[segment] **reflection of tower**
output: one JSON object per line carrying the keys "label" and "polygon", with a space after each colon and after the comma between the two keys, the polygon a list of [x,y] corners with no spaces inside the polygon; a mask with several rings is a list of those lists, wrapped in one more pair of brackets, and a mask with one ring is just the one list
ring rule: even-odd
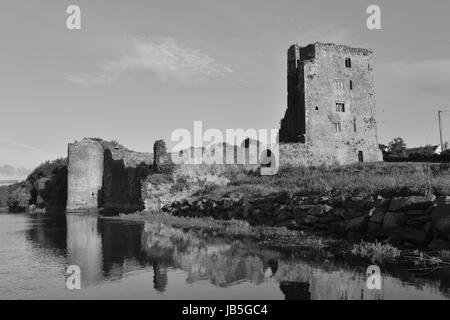
{"label": "reflection of tower", "polygon": [[95,215],[85,215],[67,214],[66,220],[67,222],[67,249],[68,265],[79,265],[81,272],[82,286],[94,284],[102,280],[102,246],[101,237],[97,230],[97,225],[98,217]]}
{"label": "reflection of tower", "polygon": [[278,269],[278,260],[276,259],[271,259],[268,261],[268,265],[270,266],[272,274],[275,275]]}
{"label": "reflection of tower", "polygon": [[311,294],[309,290],[309,286],[310,287],[308,282],[300,282],[286,281],[280,283],[280,288],[283,293],[285,296],[285,300],[311,300]]}
{"label": "reflection of tower", "polygon": [[154,273],[153,278],[154,288],[158,291],[163,293],[166,289],[168,281],[167,271],[168,270],[164,267],[161,268],[160,262],[158,261],[154,261],[153,264],[153,271]]}

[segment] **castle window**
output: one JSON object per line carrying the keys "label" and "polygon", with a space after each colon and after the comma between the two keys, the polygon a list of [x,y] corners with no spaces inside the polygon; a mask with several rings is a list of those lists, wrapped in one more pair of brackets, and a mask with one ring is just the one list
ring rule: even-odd
{"label": "castle window", "polygon": [[345,103],[341,102],[336,102],[336,112],[345,112]]}
{"label": "castle window", "polygon": [[344,81],[342,80],[334,80],[334,84],[336,92],[337,91],[343,91],[344,89]]}
{"label": "castle window", "polygon": [[353,83],[351,79],[349,82],[349,86],[350,90],[353,90]]}
{"label": "castle window", "polygon": [[349,58],[345,58],[345,67],[350,68],[351,68],[351,59]]}
{"label": "castle window", "polygon": [[353,120],[354,132],[358,132],[357,131],[356,119]]}
{"label": "castle window", "polygon": [[317,105],[315,108],[316,111],[319,111],[319,107]]}
{"label": "castle window", "polygon": [[341,124],[340,122],[336,122],[335,124],[334,122],[334,128],[336,133],[340,133],[342,130]]}

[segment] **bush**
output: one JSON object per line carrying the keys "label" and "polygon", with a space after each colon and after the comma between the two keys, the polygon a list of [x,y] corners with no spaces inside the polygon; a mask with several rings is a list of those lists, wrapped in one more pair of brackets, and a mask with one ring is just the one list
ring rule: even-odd
{"label": "bush", "polygon": [[400,257],[402,251],[388,244],[382,244],[379,242],[371,243],[373,242],[366,242],[362,241],[358,244],[355,244],[351,252],[353,254],[362,258],[369,259],[373,263],[390,262]]}
{"label": "bush", "polygon": [[9,192],[7,201],[7,205],[10,211],[15,212],[23,211],[27,209],[30,204],[31,196],[30,189],[31,191],[31,186],[28,182],[24,182],[11,186]]}
{"label": "bush", "polygon": [[57,171],[62,169],[63,168],[67,168],[68,164],[68,162],[67,158],[60,158],[53,161],[47,161],[43,163],[33,170],[26,180],[32,184],[33,184],[38,180],[44,177],[49,177],[55,173]]}
{"label": "bush", "polygon": [[177,178],[175,182],[172,186],[170,190],[171,193],[180,192],[189,189],[189,182],[187,177],[185,176],[181,176]]}
{"label": "bush", "polygon": [[0,186],[0,208],[2,208],[7,207],[7,202],[9,191],[9,186]]}

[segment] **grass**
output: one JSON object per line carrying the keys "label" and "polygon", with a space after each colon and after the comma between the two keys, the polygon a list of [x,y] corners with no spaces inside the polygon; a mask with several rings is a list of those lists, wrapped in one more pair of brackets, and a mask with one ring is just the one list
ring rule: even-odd
{"label": "grass", "polygon": [[261,176],[252,168],[236,165],[187,165],[177,166],[172,172],[165,174],[154,174],[149,177],[147,183],[158,184],[165,181],[169,187],[164,197],[176,199],[184,198],[194,200],[201,198],[221,199],[225,197],[236,199],[248,199],[265,197],[275,193],[284,192],[308,196],[347,197],[362,195],[381,196],[391,198],[399,196],[426,195],[433,194],[437,196],[450,195],[450,164],[396,163],[365,163],[356,165],[320,167],[283,166],[275,176]]}
{"label": "grass", "polygon": [[299,167],[287,166],[280,168],[278,174],[273,176],[261,176],[250,174],[245,175],[233,173],[227,173],[231,183],[224,189],[219,189],[222,193],[242,191],[247,192],[263,193],[269,191],[286,191],[290,193],[297,193],[307,195],[347,195],[351,196],[360,194],[381,195],[387,197],[417,195],[426,195],[432,193],[436,195],[450,195],[450,169],[448,164],[386,163],[371,163],[355,165],[324,167]]}

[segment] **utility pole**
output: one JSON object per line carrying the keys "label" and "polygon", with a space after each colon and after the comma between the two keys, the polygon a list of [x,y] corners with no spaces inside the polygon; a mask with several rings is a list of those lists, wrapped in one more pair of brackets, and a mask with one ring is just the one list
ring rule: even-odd
{"label": "utility pole", "polygon": [[441,146],[441,150],[444,151],[443,137],[442,132],[442,122],[441,115],[443,111],[440,111],[440,109],[438,112],[439,126],[440,142]]}

